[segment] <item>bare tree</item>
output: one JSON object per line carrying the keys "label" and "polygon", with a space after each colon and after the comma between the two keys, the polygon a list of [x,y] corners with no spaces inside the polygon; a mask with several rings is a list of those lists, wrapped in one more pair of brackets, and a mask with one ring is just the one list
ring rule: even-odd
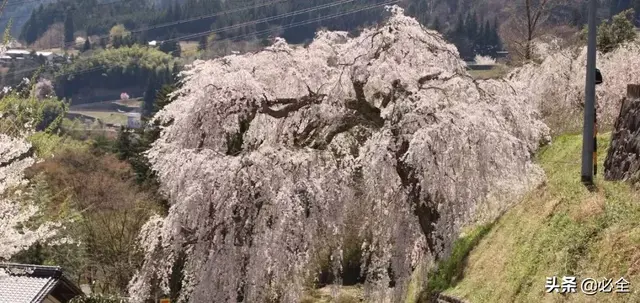
{"label": "bare tree", "polygon": [[533,59],[534,55],[534,48],[533,41],[540,36],[549,18],[551,10],[563,2],[563,0],[518,0],[515,4],[513,12],[510,19],[505,23],[504,27],[503,36],[509,47],[510,51],[520,58],[527,60]]}

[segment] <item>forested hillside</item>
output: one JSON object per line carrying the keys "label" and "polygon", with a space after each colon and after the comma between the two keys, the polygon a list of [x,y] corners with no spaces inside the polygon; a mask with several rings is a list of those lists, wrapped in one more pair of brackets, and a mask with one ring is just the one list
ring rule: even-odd
{"label": "forested hillside", "polygon": [[16,36],[20,33],[23,26],[28,20],[33,10],[37,8],[40,5],[46,5],[55,2],[55,0],[26,1],[25,1],[12,0],[7,2],[0,18],[0,28],[3,29],[7,28],[9,21],[12,20],[11,33],[12,35]]}
{"label": "forested hillside", "polygon": [[[355,31],[364,26],[380,21],[382,8],[368,10],[355,13],[347,17],[326,19],[324,17],[382,2],[382,0],[349,0],[335,1],[323,0],[301,1],[267,0],[252,1],[246,0],[226,1],[218,0],[206,1],[190,0],[136,1],[63,0],[50,4],[44,4],[33,11],[21,30],[19,37],[30,45],[42,37],[56,24],[65,24],[65,30],[80,36],[107,35],[114,25],[123,24],[127,30],[132,31],[137,41],[161,40],[173,38],[200,40],[203,48],[213,39],[233,38],[243,40],[258,40],[275,35],[285,37],[290,43],[301,43],[310,40],[317,29],[324,27],[334,30]],[[424,25],[441,32],[458,47],[463,58],[472,58],[476,53],[492,55],[503,47],[499,34],[501,25],[509,21],[524,21],[523,1],[491,0],[474,1],[470,0],[401,0],[400,5],[406,8],[407,14],[415,18]],[[563,25],[578,29],[586,23],[586,2],[577,0],[563,1],[550,0],[545,9],[545,28]],[[605,0],[600,3],[599,19],[606,19],[627,8],[640,8],[640,0]],[[210,36],[206,31],[217,30],[234,25],[232,29],[226,29]],[[288,13],[305,9],[309,11],[293,14]]]}

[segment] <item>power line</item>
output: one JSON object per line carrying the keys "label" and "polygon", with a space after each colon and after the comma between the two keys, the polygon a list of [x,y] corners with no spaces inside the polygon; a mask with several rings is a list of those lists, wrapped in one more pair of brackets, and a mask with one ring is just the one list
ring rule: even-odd
{"label": "power line", "polygon": [[[167,22],[151,26],[130,30],[130,33],[137,33],[151,30],[158,29],[180,24],[207,19],[218,16],[254,9],[265,7],[270,5],[290,1],[288,0],[272,0],[272,1],[251,5],[231,9],[223,11],[205,15],[203,15],[175,21]],[[72,46],[76,46],[80,43],[72,42],[68,42],[57,45],[53,48],[57,47],[64,48]],[[116,0],[118,1],[107,2],[109,3],[97,4],[100,5],[104,5],[118,3],[126,0]],[[111,35],[103,35],[98,37],[98,39],[109,38]],[[25,15],[22,17],[30,17],[26,15]],[[33,0],[36,1],[43,1],[41,0]]]}
{"label": "power line", "polygon": [[[328,20],[364,11],[398,3],[402,0],[394,0],[386,2],[367,6],[356,9],[327,16],[323,16],[310,20],[301,21],[282,27],[253,32],[217,40],[218,41],[231,40],[243,38],[254,35],[258,35],[278,30],[287,29],[322,21]],[[74,72],[58,74],[57,77],[64,76],[74,76],[87,73],[106,68],[109,66],[102,65]],[[34,71],[41,67],[37,67],[8,73],[14,75]],[[195,35],[204,36],[210,34],[210,31],[187,35],[183,37],[177,37],[181,39],[185,37],[190,37]],[[178,50],[167,53],[172,54]],[[355,0],[349,0],[350,3]],[[164,40],[168,42],[172,40]]]}
{"label": "power line", "polygon": [[[32,3],[41,2],[41,4],[43,4],[48,1],[46,0],[25,0],[27,1],[10,2],[6,5],[9,6],[17,6]],[[102,3],[98,3],[92,6],[99,6],[108,5],[125,1],[126,0],[118,0],[109,2]],[[56,1],[50,1],[47,3],[53,3]]]}
{"label": "power line", "polygon": [[358,0],[343,0],[336,2],[322,5],[291,12],[269,17],[263,18],[258,20],[250,21],[218,29],[214,29],[209,31],[188,35],[183,36],[181,37],[163,40],[163,42],[168,42],[178,40],[182,40],[197,37],[204,35],[213,33],[217,33],[228,30],[240,28],[245,26],[258,24],[276,20],[315,11],[345,4],[353,2]]}
{"label": "power line", "polygon": [[351,11],[339,13],[333,15],[327,16],[323,16],[312,20],[308,20],[302,21],[285,26],[279,28],[273,29],[268,29],[251,33],[245,34],[238,36],[229,39],[236,39],[243,38],[254,35],[258,35],[276,30],[287,29],[317,22],[321,22],[329,19],[333,19],[339,17],[363,11],[372,9],[384,6],[395,4],[402,0],[393,0],[391,1],[379,4],[375,4],[357,9]]}
{"label": "power line", "polygon": [[[44,2],[42,3],[43,5],[46,0],[29,0],[24,2],[16,3],[10,3],[6,6],[22,5],[30,3],[38,2]],[[109,5],[126,1],[127,0],[118,0],[114,1],[102,3],[99,3],[95,5],[93,5],[93,7]],[[9,17],[15,19],[20,18],[27,18],[31,17],[32,13],[33,12],[31,12],[27,14],[15,15]],[[46,4],[52,4],[55,2],[49,2]],[[1,19],[0,19],[0,20],[5,21]]]}
{"label": "power line", "polygon": [[[138,29],[132,30],[129,33],[137,33],[152,30],[163,28],[170,26],[182,24],[194,21],[197,21],[228,14],[235,13],[247,10],[259,8],[278,3],[286,2],[289,0],[275,0],[269,2],[237,8],[211,14],[175,21],[163,23],[156,25]],[[245,26],[250,23],[254,24],[257,23],[261,23],[271,21],[266,19],[274,18],[279,19],[278,16],[272,16],[258,20],[234,25],[221,28],[215,30],[224,31],[238,27]],[[339,2],[327,5],[327,4],[319,6],[315,9],[314,7],[305,9],[303,10],[316,10],[323,9],[327,7],[339,5],[355,1],[357,0],[343,0]],[[63,43],[62,48],[74,45],[78,44],[74,42],[69,42],[67,43]],[[305,13],[306,12],[292,12],[278,15],[284,17],[289,17],[287,16],[282,16],[294,13],[298,14]],[[99,39],[107,38],[111,35],[99,36]],[[172,40],[163,40],[166,41],[174,41]],[[190,36],[188,35],[183,37]]]}

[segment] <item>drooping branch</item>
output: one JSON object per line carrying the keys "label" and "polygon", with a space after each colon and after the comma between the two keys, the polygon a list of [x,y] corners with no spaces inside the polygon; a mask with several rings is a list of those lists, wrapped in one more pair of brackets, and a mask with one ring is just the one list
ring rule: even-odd
{"label": "drooping branch", "polygon": [[[319,104],[323,101],[326,96],[325,94],[319,94],[311,91],[307,85],[309,95],[299,98],[278,98],[274,100],[269,100],[265,94],[264,97],[265,99],[260,108],[260,113],[263,113],[275,118],[279,119],[288,117],[289,113],[297,111],[309,105],[315,104]],[[279,109],[273,109],[269,106],[275,106],[278,105],[285,105]]]}

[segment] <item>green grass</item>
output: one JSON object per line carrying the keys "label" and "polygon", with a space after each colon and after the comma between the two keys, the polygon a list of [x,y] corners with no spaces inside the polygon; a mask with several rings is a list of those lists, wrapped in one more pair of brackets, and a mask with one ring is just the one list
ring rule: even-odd
{"label": "green grass", "polygon": [[361,286],[340,286],[339,289],[337,298],[333,299],[331,292],[333,291],[330,286],[319,289],[311,289],[307,291],[300,301],[302,303],[351,303],[362,302],[363,296],[363,292]]}
{"label": "green grass", "polygon": [[74,113],[83,115],[95,118],[100,120],[104,123],[116,124],[121,125],[127,125],[127,117],[124,113],[112,112],[90,111],[70,111],[70,113]]}
{"label": "green grass", "polygon": [[[481,302],[640,302],[640,245],[640,194],[625,183],[604,181],[600,175],[596,178],[597,190],[591,193],[580,183],[580,162],[582,142],[580,135],[565,135],[557,138],[539,153],[537,160],[547,173],[547,181],[545,185],[529,194],[517,205],[500,218],[491,229],[470,252],[465,260],[463,270],[459,269],[460,253],[454,255],[453,260],[444,262],[439,271],[443,273],[435,276],[431,285],[437,289],[446,288],[445,293],[464,298],[474,303]],[[618,279],[623,276],[631,283],[631,294],[598,294],[594,296],[579,294],[548,294],[544,293],[545,279],[551,276],[569,276]],[[610,139],[608,134],[598,136],[598,158],[600,174]],[[459,241],[463,252],[470,242],[464,238]],[[456,285],[447,281],[456,281],[461,278]]]}
{"label": "green grass", "polygon": [[470,70],[468,71],[471,76],[475,79],[479,80],[492,79],[496,79],[501,78],[508,74],[509,70],[508,66],[502,65],[496,65],[495,67],[489,70]]}
{"label": "green grass", "polygon": [[455,285],[462,277],[464,266],[470,252],[491,229],[492,224],[486,224],[475,228],[469,233],[460,237],[454,244],[452,252],[450,257],[438,263],[436,270],[428,275],[428,279],[426,289],[420,294],[420,302],[427,302],[431,294],[439,293]]}

